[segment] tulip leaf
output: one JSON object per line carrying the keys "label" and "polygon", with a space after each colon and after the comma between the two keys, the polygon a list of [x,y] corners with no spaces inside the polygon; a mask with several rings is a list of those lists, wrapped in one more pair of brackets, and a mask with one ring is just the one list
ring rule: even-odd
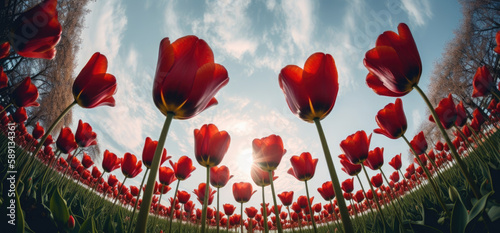
{"label": "tulip leaf", "polygon": [[491,207],[488,212],[488,215],[492,222],[494,222],[499,219],[500,219],[500,206],[496,205],[495,205]]}
{"label": "tulip leaf", "polygon": [[25,221],[23,212],[21,206],[19,198],[19,196],[16,191],[15,195],[16,203],[16,233],[24,233],[25,225]]}
{"label": "tulip leaf", "polygon": [[107,218],[107,219],[104,226],[105,232],[114,233],[115,233],[114,223],[111,219],[111,218],[110,214]]}
{"label": "tulip leaf", "polygon": [[59,225],[63,225],[67,224],[70,215],[67,207],[66,202],[61,196],[59,192],[59,189],[56,188],[52,193],[50,200],[50,209],[52,213],[54,218],[58,224]]}
{"label": "tulip leaf", "polygon": [[490,193],[486,195],[485,195],[478,201],[475,204],[470,211],[467,224],[471,222],[472,221],[483,212],[487,202],[488,198],[489,197],[491,193]]}
{"label": "tulip leaf", "polygon": [[81,226],[79,232],[80,233],[96,233],[94,220],[93,216],[89,216]]}
{"label": "tulip leaf", "polygon": [[465,231],[466,226],[468,218],[468,214],[467,210],[461,201],[456,201],[453,209],[452,214],[450,228],[450,232],[453,233],[464,233]]}
{"label": "tulip leaf", "polygon": [[116,232],[119,233],[124,233],[125,231],[124,227],[123,229],[123,224],[122,217],[121,213],[115,216],[115,219],[117,223]]}

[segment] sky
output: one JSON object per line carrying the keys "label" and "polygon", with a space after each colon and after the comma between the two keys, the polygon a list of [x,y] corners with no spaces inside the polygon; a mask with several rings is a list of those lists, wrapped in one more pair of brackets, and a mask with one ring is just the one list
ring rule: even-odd
{"label": "sky", "polygon": [[[377,127],[374,115],[387,104],[395,102],[395,98],[376,95],[364,82],[368,71],[363,65],[364,54],[374,46],[377,37],[386,30],[397,31],[397,25],[402,22],[409,25],[421,56],[423,69],[419,85],[426,92],[434,63],[440,59],[446,43],[452,39],[462,17],[460,4],[456,1],[404,0],[371,1],[367,0],[324,1],[274,0],[195,1],[165,0],[158,1],[108,0],[91,2],[82,36],[82,45],[77,57],[76,76],[94,52],[100,52],[106,56],[109,63],[108,72],[117,78],[116,106],[90,109],[74,108],[72,129],[76,130],[78,119],[90,123],[97,135],[101,152],[107,149],[121,157],[128,151],[141,158],[146,136],[158,141],[165,118],[152,102],[152,86],[157,62],[159,43],[166,36],[172,41],[187,35],[195,35],[206,41],[213,50],[216,63],[222,64],[228,71],[229,83],[216,94],[219,104],[188,120],[173,120],[165,146],[174,163],[183,155],[190,156],[197,168],[187,180],[180,183],[180,189],[191,193],[205,178],[206,170],[195,161],[193,129],[199,129],[204,124],[213,123],[221,130],[227,131],[231,137],[230,147],[220,165],[227,165],[234,176],[220,192],[221,202],[235,204],[240,212],[231,190],[234,182],[251,182],[258,191],[245,206],[258,206],[261,202],[261,190],[252,181],[250,174],[252,159],[252,140],[274,134],[281,135],[287,151],[276,171],[278,178],[275,182],[276,193],[295,191],[294,199],[305,194],[304,184],[288,174],[291,156],[307,152],[319,160],[314,177],[308,182],[311,196],[315,197],[313,204],[319,202],[326,204],[316,189],[330,177],[315,126],[300,119],[290,112],[278,82],[279,71],[286,65],[293,64],[302,67],[309,56],[317,51],[331,54],[335,59],[340,87],[334,109],[322,122],[340,182],[350,177],[341,170],[337,156],[342,153],[339,144],[343,139],[361,129],[370,134]],[[427,119],[426,105],[418,94],[414,91],[401,98],[409,125],[405,135],[410,139],[416,134],[419,124]],[[394,170],[386,163],[397,154],[403,153],[403,169],[410,163],[408,148],[403,140],[393,140],[379,134],[373,134],[370,148],[383,147],[385,164],[382,168],[388,177]],[[126,185],[139,185],[144,172],[134,179],[127,179]],[[266,186],[266,201],[272,201],[270,188]],[[173,190],[163,196],[163,205],[173,194]],[[121,172],[117,169],[113,174],[122,179]],[[201,208],[193,193],[191,199]],[[361,188],[355,183],[355,192]],[[369,176],[377,174],[369,170]]]}

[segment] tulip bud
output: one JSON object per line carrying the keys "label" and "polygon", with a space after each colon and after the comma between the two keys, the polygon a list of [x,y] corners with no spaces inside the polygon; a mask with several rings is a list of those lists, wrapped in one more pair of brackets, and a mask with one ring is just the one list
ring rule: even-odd
{"label": "tulip bud", "polygon": [[67,223],[69,228],[72,229],[75,227],[75,221],[72,215],[70,215]]}
{"label": "tulip bud", "polygon": [[459,193],[458,192],[454,186],[450,186],[448,190],[449,194],[449,196],[452,202],[454,202],[454,203],[460,199]]}

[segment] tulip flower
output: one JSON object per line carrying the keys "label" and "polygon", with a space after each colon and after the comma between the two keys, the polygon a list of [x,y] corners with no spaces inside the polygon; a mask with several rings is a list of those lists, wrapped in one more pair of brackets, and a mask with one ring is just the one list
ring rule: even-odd
{"label": "tulip flower", "polygon": [[189,157],[185,156],[181,156],[176,164],[171,161],[169,161],[174,171],[175,175],[178,180],[184,180],[190,177],[192,172],[196,169],[192,164],[192,160]]}
{"label": "tulip flower", "polygon": [[122,163],[121,167],[122,169],[122,173],[128,178],[133,178],[139,174],[142,170],[142,161],[137,161],[137,157],[134,155],[130,153],[125,153],[123,160],[122,158]]}
{"label": "tulip flower", "polygon": [[[210,168],[210,184],[215,187],[217,188],[217,201],[216,212],[219,212],[219,194],[220,194],[219,190],[226,185],[229,179],[233,177],[232,174],[230,177],[229,173],[229,169],[225,166],[224,165],[219,167],[215,166]],[[217,215],[216,218],[217,225],[217,229],[219,229],[219,215]]]}
{"label": "tulip flower", "polygon": [[465,125],[467,121],[467,113],[463,105],[463,101],[459,101],[461,102],[457,105],[456,104],[456,109],[457,117],[455,123],[456,126],[461,127]]}
{"label": "tulip flower", "polygon": [[[205,189],[206,183],[201,183],[198,185],[198,189],[196,189],[192,192],[198,197],[198,201],[203,205],[203,203],[205,195]],[[208,203],[208,205],[211,205],[216,191],[214,190],[212,191],[211,187],[209,187],[208,198],[207,197]]]}
{"label": "tulip flower", "polygon": [[[153,141],[150,137],[146,137],[145,144],[143,150],[142,159],[143,163],[146,167],[148,170],[151,166],[151,165],[154,155],[156,149],[158,144],[158,141]],[[160,166],[167,160],[171,158],[171,156],[167,156],[167,152],[165,148],[163,148],[163,149],[160,162]]]}
{"label": "tulip flower", "polygon": [[66,128],[61,128],[61,129],[60,133],[56,142],[57,148],[63,153],[68,154],[70,153],[78,147],[77,142],[76,144],[75,138],[70,128],[68,127],[64,127]]}
{"label": "tulip flower", "polygon": [[39,106],[39,103],[36,102],[38,98],[39,95],[37,87],[31,82],[31,77],[27,77],[13,90],[12,95],[12,103],[17,107],[24,107]]}
{"label": "tulip flower", "polygon": [[26,111],[27,110],[23,107],[19,107],[13,115],[12,113],[12,118],[14,122],[19,124],[20,123],[24,123],[28,118]]}
{"label": "tulip flower", "polygon": [[352,164],[345,156],[345,154],[340,154],[342,155],[339,155],[341,166],[342,164],[342,168],[341,169],[346,173],[351,176],[356,176],[361,170],[362,169],[360,164]]}
{"label": "tulip flower", "polygon": [[399,154],[394,157],[393,157],[389,163],[389,165],[390,165],[396,170],[400,170],[402,165],[401,158],[401,154]]}
{"label": "tulip flower", "polygon": [[81,147],[86,147],[97,144],[96,137],[97,137],[96,133],[92,131],[92,127],[87,123],[83,123],[83,121],[79,120],[77,131],[76,130],[75,137],[76,141],[80,148]]}
{"label": "tulip flower", "polygon": [[292,204],[293,200],[293,196],[294,192],[293,191],[287,192],[285,191],[277,195],[281,201],[283,205],[288,207],[289,206]]}
{"label": "tulip flower", "polygon": [[422,65],[417,47],[410,30],[406,24],[402,23],[398,25],[398,34],[391,31],[386,31],[378,37],[374,48],[370,50],[365,54],[364,63],[370,74],[366,81],[369,87],[374,90],[377,94],[382,94],[388,96],[403,96],[410,92],[414,86],[418,84],[422,70]]}
{"label": "tulip flower", "polygon": [[384,162],[383,155],[384,148],[382,148],[376,147],[376,148],[370,151],[369,150],[368,157],[363,163],[364,165],[369,167],[370,169],[375,170],[380,169]]}
{"label": "tulip flower", "polygon": [[372,180],[370,180],[372,185],[378,188],[379,187],[381,186],[383,182],[382,178],[382,174],[380,173],[377,174],[370,179]]}
{"label": "tulip flower", "polygon": [[477,69],[477,70],[474,76],[473,81],[473,90],[472,97],[482,97],[487,95],[491,93],[494,94],[496,87],[496,82],[492,75],[491,74],[487,66],[482,66]]}
{"label": "tulip flower", "polygon": [[85,153],[84,152],[82,160],[82,164],[85,169],[87,169],[94,164],[94,163],[91,158],[90,156]]}
{"label": "tulip flower", "polygon": [[394,171],[390,176],[390,178],[393,182],[397,183],[399,181],[400,177],[399,178],[399,173],[398,171]]}
{"label": "tulip flower", "polygon": [[435,144],[435,149],[439,151],[442,151],[443,149],[443,143],[441,141],[437,141],[436,146]]}
{"label": "tulip flower", "polygon": [[303,69],[295,65],[288,65],[281,70],[279,77],[279,84],[285,95],[286,100],[291,111],[304,121],[312,123],[314,119],[324,119],[331,111],[335,104],[339,87],[337,71],[333,57],[329,54],[319,53],[315,53],[308,58]]}
{"label": "tulip flower", "polygon": [[423,133],[423,131],[420,132],[420,133],[416,135],[410,143],[416,154],[414,155],[416,156],[420,155],[426,152],[427,148],[428,147],[427,142]]}
{"label": "tulip flower", "polygon": [[219,131],[215,125],[211,124],[207,125],[205,124],[199,129],[194,129],[195,143],[195,155],[198,162],[203,166],[208,168],[210,167],[217,166],[221,162],[229,147],[230,139],[229,134],[225,131]]}
{"label": "tulip flower", "polygon": [[[447,98],[442,99],[439,103],[435,110],[436,113],[439,118],[440,121],[444,128],[447,129],[451,128],[454,124],[457,118],[456,105],[455,107],[451,93],[450,93]],[[434,122],[434,119],[432,115],[428,117],[430,121]]]}
{"label": "tulip flower", "polygon": [[236,208],[234,205],[230,204],[224,204],[223,207],[225,215],[231,216],[234,212]]}
{"label": "tulip flower", "polygon": [[354,187],[354,178],[350,178],[352,179],[346,179],[346,180],[342,182],[342,190],[347,193],[351,193],[353,191]]}
{"label": "tulip flower", "polygon": [[[0,67],[0,89],[4,88],[8,86],[8,82],[9,80],[7,74],[4,72],[3,67]],[[0,52],[0,58],[1,56],[1,51]],[[1,50],[1,47],[0,49]]]}
{"label": "tulip flower", "polygon": [[171,168],[167,167],[160,167],[159,170],[159,180],[161,184],[169,186],[167,185],[169,185],[176,180],[175,174],[173,170]]}
{"label": "tulip flower", "polygon": [[61,37],[62,29],[61,25],[58,20],[58,13],[56,8],[57,4],[57,0],[45,0],[19,15],[13,23],[9,34],[8,35],[10,43],[14,50],[21,56],[31,58],[37,58],[50,59],[54,58],[56,51],[55,47],[58,43]]}
{"label": "tulip flower", "polygon": [[112,74],[106,73],[108,62],[106,57],[99,53],[94,53],[88,62],[80,72],[73,83],[73,95],[76,103],[84,108],[92,108],[100,106],[115,106],[115,101],[113,97],[116,91],[116,79]]}
{"label": "tulip flower", "polygon": [[497,52],[495,53],[500,54],[500,30],[498,31],[497,32],[495,37],[496,43],[496,47],[494,48],[494,52]]}
{"label": "tulip flower", "polygon": [[75,226],[75,221],[72,215],[70,215],[67,223],[69,229],[73,229]]}
{"label": "tulip flower", "polygon": [[44,129],[40,124],[38,121],[37,123],[33,130],[32,135],[35,139],[37,139],[41,138],[44,134]]}
{"label": "tulip flower", "polygon": [[106,149],[103,155],[102,168],[103,166],[104,171],[109,173],[116,169],[120,168],[122,163],[122,159],[121,158],[117,158],[116,154],[112,153],[107,150]]}
{"label": "tulip flower", "polygon": [[364,162],[368,157],[368,152],[372,134],[368,137],[365,131],[361,130],[347,137],[345,140],[341,141],[340,146],[344,153],[346,157],[351,163],[356,164],[360,164]]}
{"label": "tulip flower", "polygon": [[245,208],[245,213],[246,213],[248,218],[253,218],[257,215],[258,211],[255,207],[251,206],[252,207]]}
{"label": "tulip flower", "polygon": [[[11,49],[9,42],[5,42],[1,44],[0,45],[0,59],[4,58],[8,56],[10,52],[10,47]],[[2,67],[2,71],[3,73],[3,69]],[[0,88],[1,90],[1,86]]]}
{"label": "tulip flower", "polygon": [[280,136],[276,135],[272,135],[259,139],[254,139],[252,143],[253,149],[253,161],[258,164],[260,168],[266,171],[272,171],[276,169],[280,162],[282,157],[286,152],[284,148],[283,142]]}
{"label": "tulip flower", "polygon": [[292,156],[290,160],[292,166],[293,167],[288,170],[288,173],[292,175],[297,179],[300,181],[306,181],[311,179],[314,175],[318,159],[312,159],[312,155],[308,152],[304,152],[299,156]]}
{"label": "tulip flower", "polygon": [[238,183],[234,183],[232,187],[233,195],[237,203],[245,203],[249,201],[251,197],[256,191],[257,190],[253,190],[252,186],[250,183],[246,182],[240,182]]}
{"label": "tulip flower", "polygon": [[321,187],[320,186],[317,190],[323,198],[326,201],[330,201],[334,199],[335,197],[335,193],[333,187],[333,185],[331,181],[326,181],[328,182],[324,182]]}
{"label": "tulip flower", "polygon": [[352,198],[358,203],[362,202],[364,199],[364,195],[363,190],[358,190],[353,196]]}
{"label": "tulip flower", "polygon": [[407,121],[404,112],[401,99],[397,97],[395,104],[389,103],[391,104],[386,105],[383,109],[378,112],[375,118],[377,123],[380,128],[374,130],[375,133],[382,134],[392,139],[396,139],[402,136],[406,132],[407,126]]}

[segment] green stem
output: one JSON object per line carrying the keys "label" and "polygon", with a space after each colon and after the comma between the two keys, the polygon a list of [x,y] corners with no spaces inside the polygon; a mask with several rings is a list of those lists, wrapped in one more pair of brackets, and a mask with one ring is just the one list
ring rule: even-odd
{"label": "green stem", "polygon": [[314,210],[312,209],[312,205],[311,205],[309,193],[308,188],[307,179],[305,182],[306,192],[307,200],[310,212],[312,224],[313,224],[314,232],[317,232],[317,228],[314,217]]}
{"label": "green stem", "polygon": [[[332,213],[329,214],[332,216],[332,221],[336,222],[335,223],[335,225],[338,231],[340,231],[340,229],[341,229],[339,224],[338,221],[338,217],[336,216],[334,204],[333,204],[332,200],[330,200],[330,204],[332,207]],[[335,228],[333,232],[337,232],[335,230]]]}
{"label": "green stem", "polygon": [[262,198],[263,204],[262,202],[263,206],[262,204],[263,212],[263,221],[264,229],[265,233],[267,233],[269,232],[267,222],[267,208],[265,200],[264,186],[262,186]]}
{"label": "green stem", "polygon": [[367,194],[361,181],[358,174],[356,176],[360,185],[362,189],[366,199],[367,199],[367,202],[371,212],[374,223],[376,220],[376,218],[371,204],[370,203],[371,200],[368,199]]}
{"label": "green stem", "polygon": [[[146,168],[146,170],[140,185],[139,188],[139,192],[136,199],[133,211],[132,210],[132,215],[130,219],[129,225],[127,229],[127,232],[130,232],[135,215],[135,212],[137,208],[139,200],[142,190],[142,188],[144,184],[145,178],[146,178],[148,173],[150,169],[148,168]],[[101,178],[104,174],[104,171],[103,174],[102,173]]]}
{"label": "green stem", "polygon": [[[317,128],[318,132],[321,142],[330,175],[333,185],[335,194],[341,194],[342,192],[337,174],[332,160],[330,150],[329,150],[325,135],[319,119],[315,118],[314,122]],[[354,229],[347,209],[345,201],[342,195],[336,195],[337,201],[340,211],[343,226],[346,233],[354,233]]]}
{"label": "green stem", "polygon": [[227,221],[226,228],[227,229],[226,232],[227,233],[229,232],[229,222],[230,224],[229,217],[231,216],[227,215],[227,219],[226,223]]}
{"label": "green stem", "polygon": [[240,216],[241,214],[240,219],[240,228],[242,233],[243,231],[243,202],[241,202],[241,205]]}
{"label": "green stem", "polygon": [[219,192],[220,188],[218,186],[217,188],[217,199],[216,214],[216,220],[217,224],[216,222],[217,226],[216,224],[217,233],[219,233],[219,224],[220,226],[219,220],[220,222],[219,215]]}
{"label": "green stem", "polygon": [[[392,206],[392,207],[397,214],[396,215],[397,219],[400,223],[400,226],[403,226],[403,221],[401,220],[401,216],[403,216],[403,215],[395,205],[393,200],[389,199],[391,198],[391,193],[387,193],[386,191],[386,194],[388,194],[389,202]],[[385,181],[390,188],[390,184],[385,174],[381,168],[379,168],[379,170],[381,173]],[[394,229],[395,231],[399,231],[399,229]],[[397,198],[396,196],[395,198]],[[404,230],[403,232],[405,232]],[[391,191],[392,193],[392,190]]]}
{"label": "green stem", "polygon": [[171,210],[169,222],[169,231],[167,232],[172,232],[172,223],[174,215],[175,204],[176,196],[177,194],[180,181],[181,180],[178,180],[176,186],[175,192],[174,193],[173,200],[171,204]]}
{"label": "green stem", "polygon": [[462,173],[471,187],[471,189],[475,197],[478,199],[481,197],[479,192],[477,188],[477,184],[475,182],[472,178],[465,164],[461,158],[458,154],[453,144],[443,126],[440,121],[438,116],[434,108],[425,94],[418,86],[419,85],[414,85],[414,87],[424,100],[426,103],[433,117],[436,124],[440,130],[450,150],[452,155],[456,161]]}
{"label": "green stem", "polygon": [[168,131],[174,115],[173,113],[168,113],[163,127],[153,159],[150,169],[151,169],[151,173],[149,174],[145,192],[143,198],[138,216],[137,224],[134,233],[146,233],[147,222],[153,194],[153,191],[155,183],[159,168],[162,150],[167,137]]}
{"label": "green stem", "polygon": [[206,224],[207,218],[206,220],[207,214],[208,201],[209,191],[209,185],[210,187],[209,179],[210,173],[210,169],[207,165],[206,180],[206,182],[204,199],[202,212],[201,223],[201,233],[205,233]]}
{"label": "green stem", "polygon": [[11,106],[14,104],[10,103],[5,107],[4,106],[3,110],[0,111],[0,115],[1,114],[5,111]]}
{"label": "green stem", "polygon": [[442,199],[441,195],[434,181],[431,176],[430,172],[428,170],[422,162],[414,149],[411,144],[408,140],[403,134],[402,137],[408,145],[413,153],[413,154],[417,155],[415,157],[420,167],[422,167],[434,192],[439,203],[443,209],[446,213],[448,217],[452,217],[451,216],[443,200]]}
{"label": "green stem", "polygon": [[361,164],[367,180],[369,184],[371,190],[373,194],[373,196],[379,212],[381,216],[382,220],[384,223],[384,230],[385,228],[385,224],[386,226],[387,222],[385,218],[384,214],[379,202],[377,194],[374,189],[365,167],[363,164]]}
{"label": "green stem", "polygon": [[[289,206],[286,206],[288,212],[290,224],[293,222],[290,211]],[[291,226],[293,233],[295,233],[295,229],[296,228],[292,227]]]}
{"label": "green stem", "polygon": [[275,191],[274,186],[272,171],[270,171],[269,174],[270,182],[271,186],[272,194],[274,205],[274,213],[276,218],[276,222],[278,230],[279,233],[282,233],[283,231],[281,224],[281,222],[279,214],[280,214],[278,208]]}
{"label": "green stem", "polygon": [[113,204],[111,208],[112,210],[113,208],[114,207],[116,203],[119,198],[119,196],[121,193],[121,191],[125,182],[127,178],[128,177],[125,177],[121,185],[121,186],[118,187],[119,191],[118,189],[118,193],[117,196],[116,196]]}

